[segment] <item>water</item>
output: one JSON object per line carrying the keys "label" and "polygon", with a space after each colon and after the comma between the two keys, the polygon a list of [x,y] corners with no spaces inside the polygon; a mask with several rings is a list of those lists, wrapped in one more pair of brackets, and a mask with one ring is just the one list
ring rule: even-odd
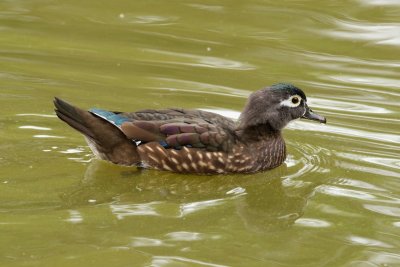
{"label": "water", "polygon": [[[175,1],[117,1],[14,1],[0,2],[0,266],[400,266],[400,149],[399,124],[400,98],[399,69],[400,25],[398,19],[400,8],[398,1],[355,0],[347,3],[336,1],[211,1]],[[306,91],[311,108],[328,118],[327,126],[300,120],[291,124],[284,132],[289,154],[285,165],[271,171],[252,175],[197,176],[120,167],[94,160],[82,137],[57,119],[53,113],[52,98],[57,96],[85,108],[96,106],[112,110],[131,111],[144,108],[184,107],[210,110],[236,117],[250,92],[280,81],[292,82]]]}

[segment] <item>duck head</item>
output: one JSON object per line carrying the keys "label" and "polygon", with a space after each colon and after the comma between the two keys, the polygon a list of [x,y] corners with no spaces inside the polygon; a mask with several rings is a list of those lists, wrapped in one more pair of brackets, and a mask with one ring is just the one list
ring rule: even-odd
{"label": "duck head", "polygon": [[265,125],[270,129],[274,131],[279,131],[285,127],[290,121],[301,118],[311,120],[318,121],[321,123],[326,123],[326,118],[312,111],[308,105],[305,93],[299,88],[291,84],[285,83],[279,83],[255,92],[250,95],[246,105],[239,119],[239,124],[238,129],[244,129],[250,127],[261,126]]}

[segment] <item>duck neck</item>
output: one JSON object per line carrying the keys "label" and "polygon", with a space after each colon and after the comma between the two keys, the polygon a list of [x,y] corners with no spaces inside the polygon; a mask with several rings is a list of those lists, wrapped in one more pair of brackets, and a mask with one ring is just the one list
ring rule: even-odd
{"label": "duck neck", "polygon": [[236,133],[240,139],[244,142],[251,142],[258,141],[262,139],[276,138],[276,137],[281,135],[281,131],[275,129],[268,124],[257,124],[259,125],[248,126],[242,129],[237,129]]}

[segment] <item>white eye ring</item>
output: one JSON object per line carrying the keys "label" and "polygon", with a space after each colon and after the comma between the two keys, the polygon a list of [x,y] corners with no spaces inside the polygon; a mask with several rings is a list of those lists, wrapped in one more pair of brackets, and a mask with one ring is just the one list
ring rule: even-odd
{"label": "white eye ring", "polygon": [[282,101],[280,104],[281,106],[294,107],[298,107],[301,103],[302,98],[298,95],[294,95],[292,96],[291,96],[287,99]]}

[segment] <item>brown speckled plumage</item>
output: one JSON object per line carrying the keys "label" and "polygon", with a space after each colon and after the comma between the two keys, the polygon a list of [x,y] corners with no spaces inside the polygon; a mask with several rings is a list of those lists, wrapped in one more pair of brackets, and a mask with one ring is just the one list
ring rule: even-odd
{"label": "brown speckled plumage", "polygon": [[56,113],[58,117],[83,134],[92,150],[99,158],[123,165],[131,165],[185,173],[250,173],[274,168],[283,163],[286,157],[286,150],[284,141],[281,134],[281,130],[289,121],[300,117],[325,122],[325,118],[314,113],[308,108],[306,96],[301,90],[289,84],[278,84],[253,93],[250,97],[238,122],[214,113],[197,110],[171,109],[157,110],[144,110],[130,113],[112,112],[96,109],[85,111],[56,98],[54,102],[56,107]]}

